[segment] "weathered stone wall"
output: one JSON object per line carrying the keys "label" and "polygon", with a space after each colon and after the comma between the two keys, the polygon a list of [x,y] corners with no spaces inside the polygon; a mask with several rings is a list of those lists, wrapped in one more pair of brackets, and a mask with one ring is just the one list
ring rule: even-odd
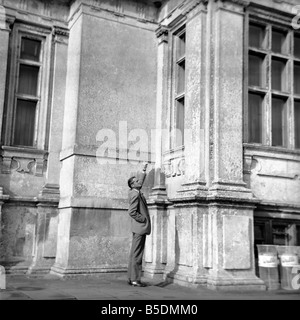
{"label": "weathered stone wall", "polygon": [[[114,271],[122,271],[126,269],[131,236],[130,221],[126,211],[128,207],[128,178],[141,169],[141,161],[151,161],[151,129],[155,128],[156,70],[156,52],[155,23],[149,21],[153,8],[143,4],[141,8],[136,2],[124,2],[116,8],[113,2],[76,1],[71,8],[70,30],[63,142],[62,146],[60,187],[61,195],[59,206],[58,247],[56,262],[51,271],[61,274],[71,274]],[[142,131],[145,138],[141,143],[141,152],[139,156],[132,152],[134,144],[139,143],[134,134]],[[148,194],[153,184],[153,176],[151,172],[145,183],[145,193]]]}
{"label": "weathered stone wall", "polygon": [[30,205],[11,204],[2,206],[2,218],[1,225],[2,231],[0,245],[0,255],[1,265],[8,266],[8,271],[14,271],[23,273],[26,272],[32,260],[34,247],[36,219],[37,213],[36,208]]}
{"label": "weathered stone wall", "polygon": [[[16,1],[2,0],[0,4],[0,40],[1,44],[0,53],[1,69],[5,75],[8,69],[7,77],[3,76],[0,81],[0,138],[2,144],[0,151],[0,220],[1,263],[7,267],[7,271],[16,273],[37,272],[48,273],[53,262],[56,254],[57,226],[57,209],[59,193],[59,154],[61,146],[62,117],[63,113],[65,89],[65,68],[67,57],[64,51],[67,46],[67,35],[66,22],[69,12],[68,1],[37,1],[33,0],[23,1]],[[33,27],[28,31],[41,33],[45,40],[45,49],[43,57],[44,67],[43,76],[48,80],[42,81],[43,103],[39,115],[39,127],[44,129],[39,138],[41,142],[37,148],[15,147],[11,145],[10,133],[11,129],[7,124],[9,119],[8,110],[12,109],[8,101],[14,94],[14,88],[10,86],[11,70],[11,64],[15,63],[12,55],[16,47],[16,27],[27,26],[28,22]]]}

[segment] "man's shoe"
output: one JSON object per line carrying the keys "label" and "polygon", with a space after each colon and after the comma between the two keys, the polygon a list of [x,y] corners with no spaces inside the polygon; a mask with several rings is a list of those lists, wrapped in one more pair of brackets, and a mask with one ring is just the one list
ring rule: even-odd
{"label": "man's shoe", "polygon": [[127,282],[129,285],[132,285],[132,283],[130,279],[128,279]]}
{"label": "man's shoe", "polygon": [[132,286],[141,287],[146,287],[146,284],[142,283],[139,281],[132,281],[131,284]]}

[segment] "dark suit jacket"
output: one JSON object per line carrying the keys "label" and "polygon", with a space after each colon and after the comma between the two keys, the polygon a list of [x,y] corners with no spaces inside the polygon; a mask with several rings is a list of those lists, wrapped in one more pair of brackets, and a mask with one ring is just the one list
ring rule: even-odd
{"label": "dark suit jacket", "polygon": [[[133,233],[138,233],[136,234],[145,235],[143,234],[149,235],[151,232],[151,223],[148,209],[147,205],[146,200],[143,194],[135,189],[131,189],[129,192],[129,206],[128,213],[131,217],[131,229]],[[143,182],[144,181],[146,174],[144,173],[140,180],[143,179]]]}

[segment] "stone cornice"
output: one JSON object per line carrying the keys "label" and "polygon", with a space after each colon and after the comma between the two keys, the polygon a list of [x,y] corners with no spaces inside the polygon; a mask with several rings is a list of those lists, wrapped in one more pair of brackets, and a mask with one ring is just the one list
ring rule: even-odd
{"label": "stone cornice", "polygon": [[217,6],[217,8],[223,10],[238,14],[244,15],[245,13],[246,8],[249,6],[250,2],[251,1],[245,0],[214,0]]}
{"label": "stone cornice", "polygon": [[214,0],[217,2],[227,2],[238,5],[245,7],[246,7],[250,4],[250,0]]}
{"label": "stone cornice", "polygon": [[155,33],[156,31],[156,35],[158,39],[159,37],[167,35],[169,31],[167,27],[165,26],[161,25],[156,29]]}
{"label": "stone cornice", "polygon": [[68,44],[69,32],[70,31],[66,28],[63,28],[55,26],[54,28],[53,26],[53,32],[52,30],[53,38],[54,42],[56,42],[64,44]]}
{"label": "stone cornice", "polygon": [[182,3],[169,13],[166,18],[164,18],[161,22],[162,25],[167,26],[171,28],[172,27],[181,21],[183,21],[189,18],[191,18],[191,14],[195,9],[200,7],[199,11],[200,10],[206,10],[208,0],[195,0],[189,1],[187,0]]}
{"label": "stone cornice", "polygon": [[260,20],[264,20],[268,22],[273,22],[291,26],[291,20],[295,17],[295,13],[291,12],[281,11],[275,8],[273,8],[267,7],[261,4],[253,3],[252,3],[248,6],[247,10],[251,18],[252,17]]}
{"label": "stone cornice", "polygon": [[111,20],[119,22],[125,22],[129,24],[138,24],[146,26],[150,26],[157,25],[156,16],[148,10],[149,6],[146,5],[141,2],[139,5],[138,1],[136,5],[136,10],[134,10],[130,7],[126,7],[124,0],[123,4],[121,1],[115,3],[109,4],[106,2],[87,0],[82,0],[74,3],[74,6],[71,6],[69,21],[72,25],[75,19],[82,14],[88,14],[102,18]]}
{"label": "stone cornice", "polygon": [[[10,1],[5,1],[4,7],[7,13],[12,14],[21,17],[26,17],[32,20],[38,19],[42,19],[46,21],[54,21],[65,22],[67,18],[69,7],[66,3],[66,5],[62,5],[62,1],[40,1],[37,6],[32,5],[29,0],[22,0],[18,1],[12,0]],[[56,6],[61,10],[52,10]]]}
{"label": "stone cornice", "polygon": [[160,25],[158,29],[157,28],[155,32],[158,39],[159,43],[163,43],[163,42],[167,43],[168,41],[168,37],[169,31],[167,27]]}

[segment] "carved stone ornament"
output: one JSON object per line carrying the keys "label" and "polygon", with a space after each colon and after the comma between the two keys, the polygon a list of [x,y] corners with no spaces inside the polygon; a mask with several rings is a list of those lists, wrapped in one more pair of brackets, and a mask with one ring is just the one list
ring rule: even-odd
{"label": "carved stone ornament", "polygon": [[162,169],[163,169],[163,173],[167,176],[165,177],[171,177],[180,176],[185,174],[185,159],[183,158],[178,158],[176,159],[172,159],[165,162]]}
{"label": "carved stone ornament", "polygon": [[4,174],[9,174],[14,171],[15,171],[21,174],[31,174],[37,176],[42,176],[45,170],[46,164],[46,160],[47,152],[42,150],[31,149],[10,147],[6,146],[2,146],[2,159],[1,172]]}

